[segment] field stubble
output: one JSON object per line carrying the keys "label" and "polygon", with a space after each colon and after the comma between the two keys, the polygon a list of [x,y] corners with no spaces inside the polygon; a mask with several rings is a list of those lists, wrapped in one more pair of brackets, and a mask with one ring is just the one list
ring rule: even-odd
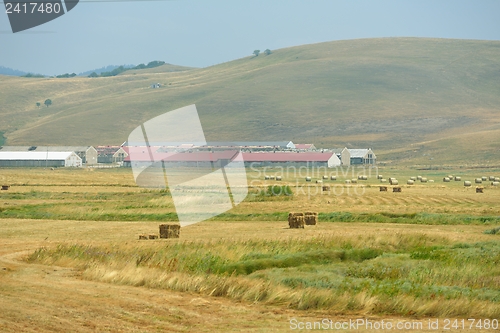
{"label": "field stubble", "polygon": [[[374,179],[357,186],[365,190],[363,195],[331,195],[267,197],[257,200],[250,198],[222,217],[183,228],[180,240],[137,241],[137,234],[158,233],[158,220],[175,220],[173,208],[168,191],[138,189],[131,184],[131,177],[125,170],[97,170],[93,172],[78,170],[11,170],[1,173],[14,187],[0,194],[1,238],[4,245],[0,253],[3,270],[0,277],[5,283],[1,293],[7,297],[1,306],[11,312],[20,311],[14,322],[4,316],[0,319],[14,331],[22,321],[23,302],[26,306],[25,315],[35,315],[27,290],[34,287],[27,281],[45,272],[60,271],[68,292],[73,284],[101,295],[107,282],[116,294],[110,302],[130,302],[123,307],[136,306],[137,299],[124,297],[133,290],[136,295],[150,292],[143,288],[129,289],[134,286],[153,288],[161,295],[168,292],[182,292],[181,297],[200,298],[209,303],[225,302],[230,313],[243,311],[243,317],[252,315],[246,304],[277,309],[274,319],[284,320],[279,325],[269,323],[271,316],[252,328],[266,331],[266,325],[282,331],[289,316],[316,317],[325,313],[331,316],[371,316],[416,318],[429,317],[466,317],[499,318],[500,284],[498,235],[483,233],[498,224],[498,189],[492,189],[483,194],[475,194],[454,183],[444,187],[440,184],[405,187],[401,194],[380,193]],[[303,230],[290,230],[281,215],[290,211],[320,211],[320,224]],[[142,316],[129,309],[130,319],[123,328],[148,322],[148,315]],[[22,250],[30,250],[23,255],[29,264],[8,260],[8,256]],[[184,312],[179,314],[179,330],[193,324]],[[42,315],[49,330],[50,317],[57,307],[44,301],[50,309]],[[161,318],[147,329],[161,327],[174,319]],[[120,315],[110,309],[98,326]],[[74,307],[80,307],[87,299],[77,292]],[[213,328],[223,323],[210,319],[198,319]],[[5,303],[17,294],[19,298],[15,305]],[[55,286],[47,282],[42,289],[48,292]],[[87,325],[92,326],[92,318],[86,316]],[[242,301],[239,311],[233,301]],[[293,180],[285,179],[282,184],[293,184]],[[41,300],[43,292],[33,296]],[[65,324],[53,324],[56,330]],[[67,321],[68,313],[59,316]],[[236,320],[230,320],[230,325],[237,325]],[[156,303],[149,306],[156,311]]]}

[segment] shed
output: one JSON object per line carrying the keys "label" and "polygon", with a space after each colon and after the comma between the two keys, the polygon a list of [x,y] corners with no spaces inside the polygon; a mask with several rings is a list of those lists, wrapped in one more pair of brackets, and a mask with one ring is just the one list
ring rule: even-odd
{"label": "shed", "polygon": [[245,162],[245,166],[293,166],[323,166],[331,168],[333,167],[340,166],[341,162],[335,153],[329,152],[305,152],[301,153],[293,152],[258,152],[254,153],[243,153],[243,159]]}
{"label": "shed", "polygon": [[24,152],[4,152],[0,151],[0,167],[82,167],[82,159],[74,152],[38,152],[34,151]]}

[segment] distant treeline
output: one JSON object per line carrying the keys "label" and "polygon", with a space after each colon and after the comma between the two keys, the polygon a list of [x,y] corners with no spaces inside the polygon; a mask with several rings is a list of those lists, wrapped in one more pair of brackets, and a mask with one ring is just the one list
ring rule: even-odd
{"label": "distant treeline", "polygon": [[142,64],[140,64],[134,67],[126,68],[128,67],[120,66],[111,71],[107,72],[102,72],[100,75],[95,72],[93,72],[87,77],[108,77],[115,76],[129,70],[153,68],[158,67],[165,64],[165,62],[163,61],[152,61],[147,64],[148,65]]}
{"label": "distant treeline", "polygon": [[33,78],[44,78],[45,76],[41,74],[27,73],[27,74],[22,76],[22,77]]}
{"label": "distant treeline", "polygon": [[[116,68],[110,71],[106,71],[99,74],[95,71],[91,73],[88,77],[110,77],[115,76],[128,70],[141,69],[153,68],[158,67],[166,63],[163,61],[152,61],[147,64],[140,64],[136,66],[127,66],[123,65]],[[47,76],[41,74],[27,73],[21,77],[34,78],[43,78]],[[67,73],[55,76],[55,78],[72,78],[78,75],[75,73]]]}

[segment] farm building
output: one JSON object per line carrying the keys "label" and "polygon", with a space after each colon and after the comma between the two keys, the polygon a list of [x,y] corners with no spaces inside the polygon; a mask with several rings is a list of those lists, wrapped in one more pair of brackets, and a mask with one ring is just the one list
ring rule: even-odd
{"label": "farm building", "polygon": [[0,152],[64,152],[75,152],[81,159],[83,164],[90,165],[97,164],[97,151],[94,147],[90,146],[4,146],[0,148]]}
{"label": "farm building", "polygon": [[[232,150],[208,152],[187,152],[177,153],[153,151],[149,152],[145,147],[142,151],[136,147],[136,149],[129,150],[129,156],[124,159],[124,167],[145,167],[150,165],[152,161],[162,161],[171,165],[193,167],[204,167],[209,166],[218,167],[222,167],[226,165],[238,154],[238,150]],[[243,159],[246,167],[275,166],[280,166],[333,167],[339,166],[341,163],[338,157],[334,153],[328,152],[308,152],[304,153],[290,152],[247,152],[242,154]]]}
{"label": "farm building", "polygon": [[258,152],[256,153],[243,153],[243,159],[245,162],[245,166],[298,166],[296,167],[304,166],[309,167],[313,166],[317,167],[321,166],[330,168],[333,167],[340,166],[341,164],[340,160],[334,152],[306,152],[302,153],[292,152],[278,152],[274,153],[270,152]]}
{"label": "farm building", "polygon": [[342,165],[350,165],[350,156],[351,156],[348,148],[334,148],[334,149],[327,150],[335,153],[340,160]]}
{"label": "farm building", "polygon": [[239,152],[235,150],[229,151],[203,152],[185,152],[177,153],[152,151],[151,153],[146,150],[131,149],[128,156],[124,160],[123,166],[128,167],[145,167],[150,166],[152,162],[157,162],[162,161],[166,165],[172,166],[193,167],[210,167],[219,168],[225,166],[233,160]]}
{"label": "farm building", "polygon": [[15,151],[0,151],[0,167],[82,167],[82,160],[75,152],[57,152]]}
{"label": "farm building", "polygon": [[124,161],[124,160],[126,156],[127,158],[128,154],[121,146],[98,146],[97,148],[96,146],[97,156],[97,162],[100,163],[119,163]]}
{"label": "farm building", "polygon": [[[350,153],[350,157],[349,159],[350,163],[349,165],[374,165],[376,164],[376,156],[371,149],[348,149],[349,155]],[[347,165],[346,163],[347,159],[347,153],[345,153],[346,157],[346,159],[342,158],[344,165]]]}

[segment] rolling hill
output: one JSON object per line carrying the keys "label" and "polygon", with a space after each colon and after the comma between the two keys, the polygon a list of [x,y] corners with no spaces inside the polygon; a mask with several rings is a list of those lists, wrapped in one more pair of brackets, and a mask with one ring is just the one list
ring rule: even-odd
{"label": "rolling hill", "polygon": [[[292,140],[296,142],[312,142],[318,147],[372,147],[383,162],[401,164],[499,165],[500,156],[500,41],[486,41],[412,38],[383,38],[339,41],[292,47],[273,51],[271,55],[252,56],[205,68],[171,72],[169,68],[158,67],[153,70],[126,72],[116,77],[104,78],[34,79],[0,76],[0,128],[9,144],[47,145],[120,144],[126,140],[130,131],[143,122],[162,113],[190,104],[197,105],[207,140],[218,141]],[[52,99],[53,106],[37,108],[34,103]],[[151,90],[150,85],[157,82],[164,86]]]}

